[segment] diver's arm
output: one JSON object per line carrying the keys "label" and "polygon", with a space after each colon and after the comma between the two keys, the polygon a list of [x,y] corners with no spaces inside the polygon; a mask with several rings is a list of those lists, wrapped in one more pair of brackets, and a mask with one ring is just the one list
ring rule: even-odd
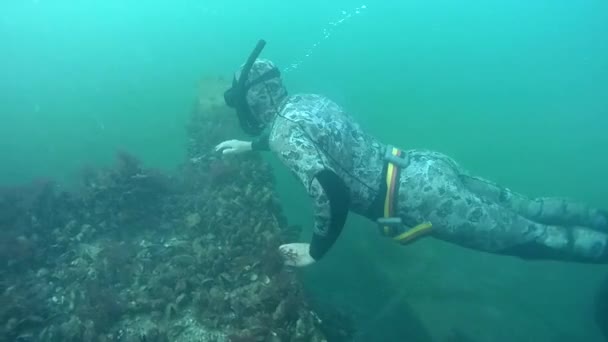
{"label": "diver's arm", "polygon": [[300,267],[309,265],[322,258],[334,244],[341,232],[347,216],[348,210],[348,193],[345,187],[341,186],[342,182],[336,175],[329,171],[324,171],[312,180],[309,193],[314,201],[313,205],[314,209],[314,225],[311,243],[292,243],[280,246],[280,250],[287,256],[286,263],[287,265]]}
{"label": "diver's arm", "polygon": [[313,201],[314,219],[313,234],[310,245],[309,254],[313,259],[318,260],[332,247],[341,232],[347,216],[349,205],[349,197],[346,185],[334,172],[325,167],[317,149],[307,136],[297,128],[287,123],[280,130],[279,134],[274,135],[270,143],[271,149],[276,152],[279,158],[300,180],[306,188],[309,195]]}
{"label": "diver's arm", "polygon": [[328,250],[332,247],[342,230],[346,220],[349,208],[349,195],[346,187],[341,179],[334,173],[330,171],[322,171],[316,176],[311,185],[311,190],[310,194],[314,200],[315,224],[311,241],[309,253],[316,260],[321,259]]}
{"label": "diver's arm", "polygon": [[253,151],[269,151],[269,138],[268,134],[265,134],[252,141],[246,141],[238,140],[234,139],[225,141],[219,144],[214,149],[219,152],[220,151],[224,154],[238,154]]}

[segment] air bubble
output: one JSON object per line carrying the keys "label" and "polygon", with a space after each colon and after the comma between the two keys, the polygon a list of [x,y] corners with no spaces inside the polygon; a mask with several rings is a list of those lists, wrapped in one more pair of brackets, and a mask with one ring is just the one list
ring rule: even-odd
{"label": "air bubble", "polygon": [[[316,42],[308,49],[306,51],[304,58],[307,58],[311,56],[316,48],[321,45],[322,42],[330,37],[334,31],[336,29],[346,21],[352,17],[361,14],[363,10],[367,9],[367,5],[362,5],[355,8],[351,11],[343,10],[341,12],[341,17],[337,20],[329,21],[323,29],[322,34],[322,38],[320,41]],[[297,60],[284,70],[284,72],[288,72],[292,70],[296,70],[302,62],[302,60]]]}

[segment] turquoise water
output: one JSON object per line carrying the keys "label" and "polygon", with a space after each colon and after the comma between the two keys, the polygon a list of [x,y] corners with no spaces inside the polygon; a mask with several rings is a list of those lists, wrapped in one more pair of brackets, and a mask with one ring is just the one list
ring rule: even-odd
{"label": "turquoise water", "polygon": [[[393,2],[307,1],[179,1],[4,1],[0,4],[0,130],[0,184],[10,184],[38,178],[54,178],[69,183],[83,164],[105,165],[111,161],[116,149],[124,148],[138,155],[146,164],[171,171],[185,156],[186,135],[184,129],[202,76],[230,76],[261,37],[269,41],[263,55],[284,67],[302,61],[284,75],[290,91],[327,94],[348,109],[368,130],[383,140],[408,148],[429,148],[449,154],[470,170],[532,196],[554,195],[571,197],[608,209],[608,152],[608,1],[415,1]],[[341,240],[324,262],[304,272],[320,295],[370,315],[365,331],[375,340],[391,340],[390,330],[409,340],[444,340],[454,328],[480,341],[540,340],[544,341],[601,340],[593,319],[593,297],[601,279],[608,273],[607,267],[549,263],[527,263],[515,259],[485,255],[427,240],[406,249],[386,244],[369,223],[352,216]],[[285,198],[284,204],[291,220],[309,226],[311,218],[299,208],[310,204],[297,183],[277,165],[281,193],[300,191],[300,196]]]}

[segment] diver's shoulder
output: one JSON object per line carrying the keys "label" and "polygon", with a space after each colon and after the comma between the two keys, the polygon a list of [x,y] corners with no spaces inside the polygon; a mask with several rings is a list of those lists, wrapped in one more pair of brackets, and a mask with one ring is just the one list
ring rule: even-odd
{"label": "diver's shoulder", "polygon": [[343,109],[337,104],[327,97],[319,94],[296,94],[288,97],[282,107],[281,112],[282,115],[293,118],[302,116],[304,117],[317,116],[319,115],[324,116],[330,113],[343,113]]}
{"label": "diver's shoulder", "polygon": [[301,94],[297,94],[291,95],[287,98],[286,103],[293,106],[309,106],[317,108],[326,105],[338,105],[328,97],[324,95],[311,93],[303,93]]}
{"label": "diver's shoulder", "polygon": [[332,101],[327,97],[325,96],[320,94],[310,93],[298,93],[288,96],[288,97],[287,101],[292,103],[309,102],[328,101]]}

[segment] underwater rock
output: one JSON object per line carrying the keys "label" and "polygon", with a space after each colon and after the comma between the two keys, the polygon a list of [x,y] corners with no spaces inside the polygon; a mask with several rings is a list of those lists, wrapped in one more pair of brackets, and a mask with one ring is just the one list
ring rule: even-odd
{"label": "underwater rock", "polygon": [[77,317],[73,316],[70,319],[70,320],[60,325],[61,333],[65,341],[77,341],[82,339],[83,331],[84,333],[84,328],[80,320]]}
{"label": "underwater rock", "polygon": [[300,318],[296,321],[295,333],[292,340],[299,342],[317,342],[326,341],[325,337],[324,337],[315,324],[313,316],[309,313],[303,313],[305,314],[300,314]]}
{"label": "underwater rock", "polygon": [[272,317],[275,322],[284,323],[284,322],[288,323],[293,321],[298,318],[298,312],[299,306],[296,300],[293,296],[289,296],[282,300],[273,313]]}
{"label": "underwater rock", "polygon": [[188,228],[192,228],[198,225],[201,221],[201,216],[197,213],[190,213],[192,214],[188,214],[185,219],[186,227]]}
{"label": "underwater rock", "polygon": [[207,113],[210,115],[216,114],[219,110],[226,109],[223,95],[224,91],[230,86],[230,83],[222,77],[203,77],[199,84],[199,93],[197,107],[199,111]]}
{"label": "underwater rock", "polygon": [[[325,339],[311,305],[302,294],[303,290],[296,273],[286,270],[278,248],[288,236],[295,236],[297,229],[288,226],[276,197],[271,167],[259,156],[252,154],[227,159],[210,152],[220,140],[237,134],[239,129],[234,115],[227,115],[222,96],[226,83],[216,79],[206,79],[201,86],[201,92],[187,130],[189,136],[187,158],[174,176],[168,176],[149,168],[128,152],[119,152],[112,168],[86,169],[79,188],[70,193],[57,193],[50,182],[11,191],[0,191],[0,223],[12,228],[0,232],[0,258],[12,262],[0,267],[0,341],[13,341],[18,338],[36,341],[135,341],[139,342],[196,341],[321,341]],[[205,225],[204,233],[198,226]]]}

